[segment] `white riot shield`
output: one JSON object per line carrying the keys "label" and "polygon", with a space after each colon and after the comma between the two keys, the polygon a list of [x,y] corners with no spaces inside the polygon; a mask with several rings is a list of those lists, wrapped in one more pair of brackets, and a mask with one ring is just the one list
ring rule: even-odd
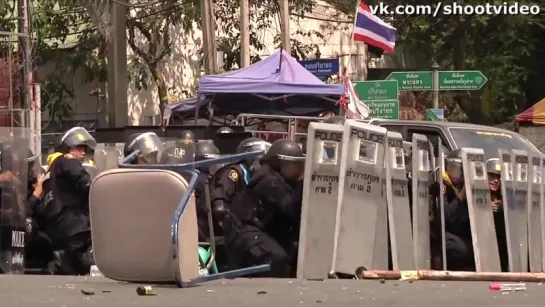
{"label": "white riot shield", "polygon": [[431,184],[429,176],[430,168],[430,144],[426,136],[418,134],[412,134],[412,174],[411,178],[412,182],[412,223],[414,250],[416,269],[431,269],[430,258],[431,253],[430,248],[430,213],[429,188]]}
{"label": "white riot shield", "polygon": [[415,269],[415,263],[410,208],[408,188],[408,180],[404,160],[403,139],[401,134],[397,132],[389,131],[386,133],[387,139],[386,164],[386,192],[388,220],[393,270],[400,270]]}
{"label": "white riot shield", "polygon": [[97,167],[93,164],[87,163],[83,163],[83,166],[84,168],[91,177],[93,179],[97,176],[99,172]]}
{"label": "white riot shield", "polygon": [[0,192],[1,196],[0,205],[0,272],[12,274],[24,274],[24,260],[26,221],[28,210],[27,203],[29,171],[32,171],[33,166],[36,161],[34,154],[30,151],[30,130],[25,128],[0,128]]}
{"label": "white riot shield", "polygon": [[164,144],[165,145],[165,149],[161,156],[161,164],[185,164],[195,162],[195,146],[194,142],[190,139],[179,139],[175,140],[166,140]]}
{"label": "white riot shield", "polygon": [[[436,180],[439,184],[440,189],[439,191],[437,204],[439,205],[439,208],[433,208],[434,212],[432,216],[434,218],[439,218],[440,227],[441,247],[441,252],[442,266],[443,270],[447,270],[446,236],[445,208],[443,192],[446,188],[443,181],[443,173],[445,173],[445,154],[443,151],[443,146],[439,137],[437,146],[438,156],[436,165],[437,167],[436,176]],[[437,224],[437,221],[434,221],[434,224]]]}
{"label": "white riot shield", "polygon": [[339,179],[342,151],[343,126],[339,125],[313,122],[309,124],[307,155],[305,167],[303,195],[300,235],[298,256],[297,277],[308,279],[326,279],[331,270],[333,256],[339,185]]}
{"label": "white riot shield", "polygon": [[512,159],[514,162],[514,183],[515,191],[514,195],[515,200],[516,216],[515,222],[510,224],[509,226],[518,229],[518,238],[521,267],[520,266],[521,272],[528,272],[528,192],[528,167],[529,161],[527,152],[522,150],[512,150]]}
{"label": "white riot shield", "polygon": [[123,143],[98,143],[95,149],[94,158],[95,164],[99,172],[112,169],[118,168],[118,165],[122,160],[124,156],[123,153]]}
{"label": "white riot shield", "polygon": [[484,152],[482,149],[468,148],[462,148],[462,159],[464,180],[469,214],[476,269],[477,272],[501,272],[501,268],[492,207],[485,162]]}
{"label": "white riot shield", "polygon": [[[363,266],[367,268],[386,269],[388,265],[387,242],[387,231],[380,233],[376,233],[377,225],[383,224],[387,228],[386,202],[381,194],[385,148],[386,132],[385,128],[354,121],[346,120],[344,128],[340,177],[339,204],[337,214],[336,237],[332,269],[336,272],[348,274],[353,274],[357,268]],[[387,254],[379,258],[375,253],[377,246]]]}
{"label": "white riot shield", "polygon": [[502,167],[501,182],[502,199],[506,234],[506,243],[508,256],[509,272],[521,272],[521,265],[522,263],[520,259],[521,254],[519,240],[519,230],[517,226],[518,212],[515,201],[515,191],[513,171],[513,166],[511,152],[503,149],[499,149],[499,156]]}
{"label": "white riot shield", "polygon": [[541,216],[540,220],[541,224],[541,236],[542,258],[542,272],[545,272],[545,178],[543,178],[545,175],[545,156],[542,156],[541,180],[540,189],[541,193],[541,197],[540,202],[541,206],[540,210]]}
{"label": "white riot shield", "polygon": [[528,230],[529,264],[530,272],[542,272],[542,258],[541,235],[541,181],[542,159],[540,154],[536,155],[530,155],[530,159],[531,164],[529,170],[528,201]]}

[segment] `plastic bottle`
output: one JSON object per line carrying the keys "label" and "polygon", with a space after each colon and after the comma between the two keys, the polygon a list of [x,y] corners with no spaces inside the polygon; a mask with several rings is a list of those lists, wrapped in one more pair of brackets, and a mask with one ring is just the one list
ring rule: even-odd
{"label": "plastic bottle", "polygon": [[524,283],[492,283],[489,285],[489,289],[493,291],[525,291],[526,289],[526,284]]}
{"label": "plastic bottle", "polygon": [[98,267],[96,265],[92,265],[90,269],[90,276],[93,277],[103,277],[103,275],[100,271]]}

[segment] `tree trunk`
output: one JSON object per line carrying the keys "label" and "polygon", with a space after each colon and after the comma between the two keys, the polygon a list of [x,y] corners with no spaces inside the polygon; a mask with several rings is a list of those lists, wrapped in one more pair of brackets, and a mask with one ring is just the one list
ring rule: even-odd
{"label": "tree trunk", "polygon": [[152,74],[157,88],[159,99],[159,106],[161,117],[162,118],[164,111],[165,108],[168,103],[168,90],[165,81],[164,76],[158,67],[157,64],[150,64],[149,68]]}
{"label": "tree trunk", "polygon": [[[476,124],[481,124],[485,125],[490,123],[490,119],[483,111],[480,99],[472,99],[467,92],[463,92],[455,95],[453,98],[467,116],[470,122]],[[463,21],[459,19],[457,28],[453,34],[452,40],[454,41],[453,45],[452,62],[455,70],[464,70],[465,66],[465,61],[467,50],[467,32],[466,27]]]}

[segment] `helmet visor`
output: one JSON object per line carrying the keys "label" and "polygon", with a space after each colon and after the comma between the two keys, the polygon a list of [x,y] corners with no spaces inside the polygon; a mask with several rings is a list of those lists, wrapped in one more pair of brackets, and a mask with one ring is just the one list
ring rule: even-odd
{"label": "helmet visor", "polygon": [[90,134],[87,130],[81,127],[74,127],[66,132],[61,138],[60,144],[71,148],[79,146],[85,146],[90,149],[95,149],[97,144],[96,140]]}

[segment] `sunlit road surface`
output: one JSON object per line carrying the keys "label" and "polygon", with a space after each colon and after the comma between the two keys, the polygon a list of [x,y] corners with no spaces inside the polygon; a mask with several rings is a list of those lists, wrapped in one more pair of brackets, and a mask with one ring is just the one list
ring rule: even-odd
{"label": "sunlit road surface", "polygon": [[544,306],[545,296],[545,286],[538,284],[527,284],[527,291],[501,293],[488,290],[488,283],[477,282],[373,281],[343,280],[311,281],[280,279],[244,279],[215,281],[191,288],[179,289],[173,286],[158,285],[153,287],[157,295],[153,296],[138,296],[136,292],[137,284],[122,283],[103,278],[95,277],[37,276],[18,276],[0,275],[0,306],[5,307],[33,306],[48,307],[91,306],[110,307],[138,306],[239,307],[249,306],[256,307],[328,306],[334,307],[349,306],[381,306],[426,307],[517,306]]}

